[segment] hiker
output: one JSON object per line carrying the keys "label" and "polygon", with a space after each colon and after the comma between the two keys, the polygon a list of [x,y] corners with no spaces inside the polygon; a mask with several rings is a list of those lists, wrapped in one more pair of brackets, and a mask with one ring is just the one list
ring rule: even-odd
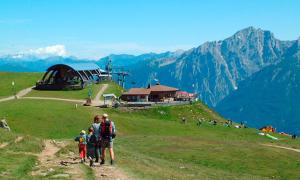
{"label": "hiker", "polygon": [[296,134],[293,134],[292,137],[292,139],[296,139]]}
{"label": "hiker", "polygon": [[81,131],[79,136],[75,138],[75,141],[78,141],[79,154],[80,154],[81,163],[85,162],[86,154],[86,143],[87,145],[86,136],[86,132],[83,130]]}
{"label": "hiker", "polygon": [[114,158],[113,143],[113,139],[114,139],[116,135],[115,133],[116,131],[115,127],[114,122],[108,119],[108,115],[107,114],[103,114],[102,118],[101,127],[101,146],[102,150],[101,163],[99,164],[103,165],[105,162],[105,152],[106,148],[108,148],[110,153],[111,161],[111,165],[115,164],[114,163]]}
{"label": "hiker", "polygon": [[[95,158],[96,150],[97,148],[95,147],[99,144],[96,137],[94,133],[94,130],[91,126],[89,129],[89,132],[87,136],[86,135],[87,139],[87,157],[90,161],[90,167],[94,166],[93,165],[93,159]],[[99,156],[98,157],[99,159]]]}
{"label": "hiker", "polygon": [[101,155],[101,138],[100,134],[101,130],[100,125],[100,121],[101,117],[98,115],[97,114],[94,118],[94,122],[91,127],[93,129],[93,133],[95,137],[95,144],[94,148],[95,162],[99,162],[99,159]]}

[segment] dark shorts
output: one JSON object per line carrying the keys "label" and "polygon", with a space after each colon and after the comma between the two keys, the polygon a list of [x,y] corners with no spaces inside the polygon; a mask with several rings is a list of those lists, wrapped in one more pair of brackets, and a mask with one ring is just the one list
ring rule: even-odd
{"label": "dark shorts", "polygon": [[102,140],[101,143],[101,148],[113,148],[113,142],[109,140]]}

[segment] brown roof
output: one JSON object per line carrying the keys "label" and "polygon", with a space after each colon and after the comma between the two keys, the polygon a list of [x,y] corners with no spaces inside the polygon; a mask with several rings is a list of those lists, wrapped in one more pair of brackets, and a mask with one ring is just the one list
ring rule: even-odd
{"label": "brown roof", "polygon": [[149,95],[150,93],[150,89],[140,88],[132,88],[127,92],[123,93],[123,95]]}
{"label": "brown roof", "polygon": [[160,91],[158,92],[163,91],[178,91],[178,89],[176,88],[166,86],[162,85],[153,85],[155,86],[151,86],[150,89],[152,91],[157,92]]}
{"label": "brown roof", "polygon": [[123,95],[148,95],[152,92],[163,92],[168,91],[166,92],[173,91],[177,91],[179,90],[175,88],[162,85],[155,85],[148,88],[132,88],[128,90],[129,91],[122,94]]}

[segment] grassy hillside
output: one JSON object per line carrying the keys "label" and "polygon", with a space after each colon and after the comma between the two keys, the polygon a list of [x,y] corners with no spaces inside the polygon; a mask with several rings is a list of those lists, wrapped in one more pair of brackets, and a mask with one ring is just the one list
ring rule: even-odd
{"label": "grassy hillside", "polygon": [[0,98],[2,97],[11,96],[14,94],[12,86],[12,81],[16,82],[15,83],[16,92],[28,87],[34,86],[37,81],[42,77],[42,73],[24,73],[0,72]]}
{"label": "grassy hillside", "polygon": [[[56,91],[34,90],[30,92],[30,93],[25,96],[29,97],[55,97],[59,98],[76,99],[86,99],[88,96],[89,88],[84,88],[86,89],[78,90],[74,90]],[[92,90],[92,98],[96,98],[95,97],[103,85],[104,84],[109,84],[108,88],[104,91],[104,95],[106,93],[112,93],[116,95],[118,97],[120,96],[122,92],[122,88],[119,86],[114,82],[103,82],[99,84],[92,84],[91,88]],[[103,99],[103,97],[100,98]]]}
{"label": "grassy hillside", "polygon": [[[159,107],[139,111],[135,110],[113,109],[103,109],[84,107],[75,108],[73,104],[53,101],[16,100],[0,103],[0,117],[5,115],[13,131],[43,138],[70,139],[77,135],[80,130],[88,127],[94,115],[107,112],[116,123],[118,135],[115,141],[115,146],[117,158],[117,164],[128,172],[133,178],[141,179],[197,179],[201,178],[218,179],[297,179],[300,175],[300,155],[296,152],[261,145],[271,142],[268,138],[256,135],[257,131],[253,129],[238,129],[225,127],[221,125],[214,126],[209,124],[207,120],[214,119],[221,123],[223,119],[200,103],[189,105],[169,107]],[[282,136],[280,141],[272,143],[290,147],[300,148],[300,140],[291,140]],[[195,125],[198,118],[203,118],[207,121],[199,127]],[[181,124],[180,119],[184,115],[188,120],[188,124]]]}
{"label": "grassy hillside", "polygon": [[[54,97],[58,98],[77,99],[85,99],[88,97],[89,87],[81,90],[61,90],[57,91],[43,90],[34,90],[30,92],[30,93],[25,96],[29,97]],[[92,84],[91,86],[92,94],[92,98],[94,98],[100,89],[102,85],[100,84]]]}
{"label": "grassy hillside", "polygon": [[[103,94],[112,94],[110,93],[117,95],[115,96],[120,97],[123,91],[123,88],[119,86],[116,82],[112,81],[108,82],[109,81],[105,82],[102,82],[108,84],[109,84],[108,88],[105,90]],[[103,99],[103,96],[100,98]]]}
{"label": "grassy hillside", "polygon": [[[29,179],[30,175],[29,174],[35,165],[37,158],[34,154],[40,152],[43,144],[41,140],[37,138],[30,136],[26,135],[22,135],[9,132],[0,129],[0,145],[6,143],[8,145],[0,149],[0,177],[6,179],[11,179],[9,178],[18,179]],[[23,137],[20,141],[16,142],[17,137]]]}

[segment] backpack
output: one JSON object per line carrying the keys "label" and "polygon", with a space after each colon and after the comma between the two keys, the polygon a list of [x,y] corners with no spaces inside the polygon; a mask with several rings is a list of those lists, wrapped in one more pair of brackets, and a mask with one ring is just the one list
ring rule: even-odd
{"label": "backpack", "polygon": [[99,138],[100,134],[100,129],[101,131],[100,127],[101,129],[101,125],[100,123],[98,127],[95,123],[91,125],[93,126],[92,127],[94,131],[93,132],[94,136],[95,135],[97,141],[101,140],[100,139],[100,136]]}
{"label": "backpack", "polygon": [[109,121],[102,122],[101,125],[101,136],[106,139],[111,139],[113,136],[113,130],[112,123],[109,119]]}

